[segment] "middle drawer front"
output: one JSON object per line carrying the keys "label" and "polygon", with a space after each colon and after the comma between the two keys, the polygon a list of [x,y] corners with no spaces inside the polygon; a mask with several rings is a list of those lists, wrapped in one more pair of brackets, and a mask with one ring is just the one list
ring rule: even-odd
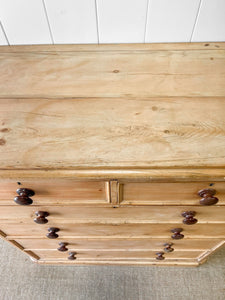
{"label": "middle drawer front", "polygon": [[[184,219],[182,215],[183,212],[191,211],[195,211],[198,223],[225,223],[225,206],[208,206],[210,207],[198,206],[193,207],[187,206],[168,206],[124,207],[92,207],[72,206],[68,207],[58,206],[35,206],[1,206],[0,213],[0,224],[4,223],[13,223],[28,224],[30,225],[34,223],[33,219],[36,217],[35,213],[39,211],[43,211],[49,214],[47,218],[51,226],[52,221],[57,224],[68,223],[87,223],[110,224],[144,223],[176,223],[181,224]],[[36,226],[42,226],[37,224]]]}
{"label": "middle drawer front", "polygon": [[171,230],[178,227],[183,229],[182,233],[184,238],[224,238],[225,234],[225,228],[224,224],[210,223],[212,224],[196,224],[192,226],[178,223],[160,224],[148,224],[144,223],[140,224],[104,224],[90,223],[76,224],[66,223],[64,224],[54,223],[42,225],[32,224],[30,225],[17,223],[15,224],[9,224],[5,223],[0,225],[0,230],[6,235],[8,239],[27,238],[45,238],[49,227],[55,227],[60,230],[57,232],[58,236],[57,241],[63,238],[88,238],[92,237],[97,238],[103,238],[107,239],[114,238],[145,238],[150,237],[168,239],[172,236]]}
{"label": "middle drawer front", "polygon": [[26,250],[36,250],[40,249],[45,250],[55,250],[60,247],[59,243],[66,243],[66,247],[70,250],[74,250],[87,251],[91,250],[94,251],[100,250],[109,251],[146,251],[150,250],[154,251],[163,250],[164,244],[169,242],[173,244],[174,251],[179,250],[185,251],[200,250],[208,250],[219,244],[224,240],[220,239],[187,239],[179,240],[152,238],[133,239],[125,238],[120,239],[116,238],[108,239],[100,239],[90,238],[86,239],[72,238],[66,238],[62,239],[52,240],[45,238],[40,239],[36,238],[35,239],[30,238],[26,239],[16,239],[15,241],[20,245]]}

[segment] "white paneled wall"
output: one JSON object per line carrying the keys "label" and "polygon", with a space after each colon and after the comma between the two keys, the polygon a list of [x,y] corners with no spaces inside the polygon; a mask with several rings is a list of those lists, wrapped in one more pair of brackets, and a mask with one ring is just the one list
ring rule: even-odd
{"label": "white paneled wall", "polygon": [[148,13],[148,17],[146,29],[146,42],[189,42],[193,31],[198,10],[200,4],[200,0],[151,0],[149,4]]}
{"label": "white paneled wall", "polygon": [[98,43],[97,22],[95,0],[84,0],[80,1],[72,0],[45,0],[45,4],[48,16],[50,26],[53,37],[54,43]]}
{"label": "white paneled wall", "polygon": [[198,18],[196,24],[195,30],[193,36],[193,41],[225,41],[225,0],[203,0],[202,3]]}
{"label": "white paneled wall", "polygon": [[47,20],[42,0],[0,0],[0,16],[1,22],[6,34],[10,44],[35,44],[50,43],[52,42]]}
{"label": "white paneled wall", "polygon": [[8,45],[6,37],[4,33],[3,28],[0,22],[0,45]]}
{"label": "white paneled wall", "polygon": [[143,43],[145,36],[145,29],[147,12],[148,0],[97,0],[97,10],[99,30],[99,39],[100,43]]}
{"label": "white paneled wall", "polygon": [[127,43],[160,42],[221,41],[225,41],[225,0],[0,0],[0,45],[26,44],[97,43]]}

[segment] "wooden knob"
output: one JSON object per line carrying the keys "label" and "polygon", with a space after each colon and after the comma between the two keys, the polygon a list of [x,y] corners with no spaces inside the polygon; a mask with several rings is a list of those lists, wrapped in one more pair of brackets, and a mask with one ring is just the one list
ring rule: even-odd
{"label": "wooden knob", "polygon": [[18,190],[16,191],[19,196],[16,196],[14,199],[15,202],[20,205],[29,205],[33,203],[33,200],[30,198],[28,197],[31,197],[35,195],[35,192],[32,190],[24,188],[18,188],[20,189],[16,189]]}
{"label": "wooden knob", "polygon": [[35,211],[35,215],[38,217],[34,219],[34,223],[35,222],[38,224],[44,224],[48,223],[48,220],[45,218],[49,216],[49,213],[47,212],[41,211],[37,211],[36,213]]}
{"label": "wooden knob", "polygon": [[184,235],[180,233],[184,230],[181,228],[175,228],[170,231],[173,233],[174,233],[171,237],[174,239],[180,239],[184,238]]}
{"label": "wooden knob", "polygon": [[51,239],[55,239],[58,238],[58,234],[55,233],[58,232],[60,229],[59,228],[51,227],[49,228],[48,229],[49,232],[46,236]]}
{"label": "wooden knob", "polygon": [[69,252],[69,254],[68,259],[71,260],[75,260],[76,259],[75,255],[78,253],[75,252]]}
{"label": "wooden knob", "polygon": [[63,252],[68,251],[68,248],[65,247],[69,244],[68,243],[62,242],[60,242],[59,245],[60,247],[56,249],[59,251]]}
{"label": "wooden knob", "polygon": [[164,251],[167,252],[173,252],[174,250],[175,249],[170,247],[174,244],[172,243],[165,243],[164,246],[165,246]]}
{"label": "wooden knob", "polygon": [[203,205],[212,205],[216,204],[219,200],[219,199],[213,196],[216,194],[216,190],[212,189],[202,189],[204,190],[200,190],[198,193],[199,196],[203,198],[200,200],[200,204]]}
{"label": "wooden knob", "polygon": [[163,260],[166,258],[163,256],[164,252],[157,252],[156,255],[157,255],[156,259],[159,260]]}
{"label": "wooden knob", "polygon": [[185,211],[187,212],[183,212],[182,215],[182,216],[186,218],[183,221],[184,224],[188,225],[192,225],[197,223],[199,221],[195,218],[193,217],[197,214],[196,213],[195,211]]}

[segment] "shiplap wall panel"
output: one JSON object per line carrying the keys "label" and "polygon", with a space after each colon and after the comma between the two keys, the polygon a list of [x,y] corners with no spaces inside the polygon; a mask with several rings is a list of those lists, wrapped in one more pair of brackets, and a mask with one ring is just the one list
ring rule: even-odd
{"label": "shiplap wall panel", "polygon": [[97,25],[96,18],[96,11],[95,0],[55,0],[45,0],[46,7],[51,30],[53,37],[54,43],[98,43]]}
{"label": "shiplap wall panel", "polygon": [[0,45],[8,45],[7,41],[2,28],[1,23],[0,24]]}
{"label": "shiplap wall panel", "polygon": [[200,0],[160,0],[149,0],[148,13],[147,23],[146,30],[146,42],[189,42],[191,38],[192,33],[200,4]]}
{"label": "shiplap wall panel", "polygon": [[7,40],[4,31],[11,45],[24,44],[29,44],[74,43],[117,43],[184,42],[225,41],[225,0],[114,0],[0,0],[0,20],[2,23],[2,29],[0,26],[0,45],[7,45]]}
{"label": "shiplap wall panel", "polygon": [[146,20],[148,0],[112,0],[97,0],[97,11],[98,17],[99,35],[99,39],[100,43],[132,43],[144,42]]}
{"label": "shiplap wall panel", "polygon": [[46,16],[42,0],[0,0],[0,17],[5,31],[10,44],[45,44],[52,43],[51,37]]}
{"label": "shiplap wall panel", "polygon": [[194,42],[211,41],[225,41],[225,0],[202,0],[202,3],[198,18],[196,24],[194,32],[192,41]]}

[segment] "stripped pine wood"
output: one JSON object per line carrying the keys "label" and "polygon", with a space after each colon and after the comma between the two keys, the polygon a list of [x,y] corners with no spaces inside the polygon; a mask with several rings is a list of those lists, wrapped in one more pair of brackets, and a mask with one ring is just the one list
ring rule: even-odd
{"label": "stripped pine wood", "polygon": [[120,200],[119,198],[120,196],[118,190],[119,192],[119,184],[118,182],[114,180],[115,181],[111,180],[113,181],[110,181],[110,186],[111,202],[114,206],[115,205],[119,204]]}
{"label": "stripped pine wood", "polygon": [[[155,259],[156,256],[155,251],[126,251],[128,252],[120,251],[122,252],[116,251],[96,251],[98,252],[92,251],[77,251],[77,260],[86,260],[84,261],[93,260],[97,261],[100,260],[111,260],[109,259],[118,260],[127,260],[131,259],[138,260],[136,259],[142,260]],[[48,260],[53,259],[66,260],[67,262],[68,253],[60,252],[56,250],[35,250],[35,254],[42,259]],[[197,257],[201,254],[201,251],[179,251],[165,254],[166,260],[175,259],[193,259]]]}
{"label": "stripped pine wood", "polygon": [[[107,167],[122,168],[146,167],[151,168],[168,167],[172,168],[183,167],[225,167],[225,161],[224,151],[225,147],[224,113],[225,109],[225,102],[223,98],[193,98],[185,99],[181,98],[121,99],[96,99],[28,99],[1,99],[0,106],[0,114],[3,115],[1,127],[0,152],[0,159],[1,169],[46,169]],[[205,147],[206,140],[211,140]]]}
{"label": "stripped pine wood", "polygon": [[198,262],[199,260],[200,262],[207,258],[208,258],[209,255],[213,253],[219,249],[223,246],[224,246],[225,242],[224,240],[222,241],[218,244],[213,247],[209,250],[204,251],[198,258]]}
{"label": "stripped pine wood", "polygon": [[55,51],[60,53],[65,52],[99,52],[106,52],[131,51],[191,51],[199,50],[204,51],[213,51],[212,53],[216,53],[214,51],[223,50],[225,49],[225,42],[201,42],[199,43],[152,43],[140,44],[136,43],[132,44],[100,44],[102,45],[94,44],[81,44],[73,45],[69,44],[57,45],[58,44],[52,45],[12,45],[9,47],[0,46],[0,53],[10,53],[14,52],[18,53],[25,52],[31,53],[32,52],[38,53],[47,52],[55,52]]}
{"label": "stripped pine wood", "polygon": [[[161,47],[168,50],[160,50],[161,46],[138,47],[131,45],[124,47],[126,52],[119,47],[112,46],[111,50],[101,46],[92,48],[83,47],[69,46],[70,51],[60,51],[61,47],[57,46],[39,47],[27,47],[20,49],[17,53],[16,46],[12,50],[2,47],[0,58],[0,96],[9,98],[16,97],[36,98],[43,97],[47,98],[84,97],[134,97],[138,98],[147,97],[225,97],[224,84],[225,76],[224,71],[225,57],[223,49],[223,43],[216,43],[212,50],[203,44],[198,46],[199,50],[189,50],[183,46],[171,45]],[[156,51],[149,51],[152,47]],[[53,49],[58,49],[60,54]]]}
{"label": "stripped pine wood", "polygon": [[[190,266],[202,264],[210,254],[224,244],[225,230],[225,185],[225,124],[224,120],[225,104],[225,43],[212,43],[184,44],[120,45],[72,45],[0,47],[0,236],[30,256],[32,260],[44,264],[91,264],[182,265]],[[66,254],[57,252],[58,241],[70,242],[70,248],[79,253],[77,261],[69,261]],[[163,243],[174,242],[175,251],[167,254],[165,261],[156,261],[155,253],[163,250]],[[185,225],[182,213],[187,211],[196,213],[197,224]],[[172,240],[172,231],[176,228],[182,228],[183,240]],[[188,213],[185,222],[194,224],[193,213]],[[20,196],[13,202],[18,187]],[[50,240],[45,236],[56,238],[58,233],[58,239]],[[198,191],[206,188],[200,197]]]}
{"label": "stripped pine wood", "polygon": [[68,243],[67,248],[75,250],[86,251],[126,251],[147,251],[151,250],[156,251],[165,248],[165,242],[171,242],[173,243],[172,247],[177,251],[178,250],[186,251],[207,250],[221,243],[222,239],[193,239],[189,240],[187,239],[179,240],[175,241],[171,239],[164,240],[160,239],[152,239],[147,238],[139,239],[109,239],[111,240],[103,239],[68,239],[68,238],[57,240],[58,241],[47,239],[17,239],[16,242],[23,248],[27,250],[34,250],[38,249],[45,250],[49,249],[54,250],[59,247],[59,242]]}
{"label": "stripped pine wood", "polygon": [[15,180],[4,180],[0,181],[0,205],[14,205],[16,204],[12,201],[17,194],[16,191],[19,188],[26,188],[31,189],[35,191],[35,196],[32,197],[34,205],[59,205],[63,198],[63,204],[106,204],[108,201],[108,192],[106,189],[106,183],[99,181],[82,181],[57,179],[51,178],[53,179],[26,180],[19,181],[19,185]]}
{"label": "stripped pine wood", "polygon": [[[182,232],[187,239],[205,239],[224,239],[225,232],[225,228],[224,224],[210,223],[212,224],[196,224],[193,226],[175,223],[163,224],[121,224],[97,224],[93,223],[85,224],[76,224],[72,223],[60,224],[57,222],[51,222],[51,227],[60,227],[59,236],[59,238],[80,238],[84,239],[88,238],[105,239],[118,238],[122,239],[127,238],[158,238],[167,239],[172,236],[171,229],[181,227],[185,230]],[[10,240],[21,238],[45,238],[48,231],[49,225],[42,225],[38,226],[34,223],[26,224],[15,223],[13,224],[2,223],[1,228]]]}
{"label": "stripped pine wood", "polygon": [[[44,211],[49,213],[48,219],[51,225],[52,221],[61,224],[71,223],[72,224],[86,223],[109,224],[126,224],[131,223],[135,224],[148,223],[166,223],[164,224],[175,223],[182,224],[182,220],[184,219],[181,214],[186,211],[190,211],[190,206],[146,206],[128,207],[124,206],[118,207],[97,207],[89,206],[91,207],[75,206],[38,206],[32,205],[25,208],[22,206],[18,207],[6,206],[1,206],[0,213],[0,223],[11,223],[30,224],[32,219],[36,217],[35,212],[40,211]],[[211,207],[205,206],[196,206],[191,208],[196,212],[196,218],[198,219],[198,223],[204,224],[215,223],[225,223],[225,206],[215,206]]]}
{"label": "stripped pine wood", "polygon": [[166,205],[199,205],[199,200],[202,198],[198,195],[198,191],[205,189],[212,188],[216,190],[216,196],[219,200],[218,205],[225,205],[225,186],[224,182],[200,182],[170,183],[166,182],[156,183],[151,183],[131,182],[129,183],[124,183],[122,188],[121,205]]}
{"label": "stripped pine wood", "polygon": [[116,177],[122,180],[137,182],[138,181],[143,182],[143,180],[147,182],[170,182],[183,182],[194,181],[198,182],[203,180],[208,181],[224,181],[225,177],[225,173],[224,168],[185,168],[187,169],[179,168],[174,169],[162,168],[120,168],[122,167],[114,168],[89,168],[67,169],[53,169],[49,170],[33,169],[28,170],[26,169],[22,169],[0,170],[0,179],[14,180],[14,182],[27,180],[28,179],[33,179],[33,181],[41,179],[57,178],[79,180],[109,180]]}
{"label": "stripped pine wood", "polygon": [[[79,258],[78,260],[72,261],[73,264],[81,264],[85,265],[86,264],[119,264],[121,265],[126,264],[143,265],[141,264],[148,265],[162,265],[162,261],[157,261],[157,264],[155,259],[148,259],[148,261],[139,259],[137,260],[133,259],[131,260],[127,259],[123,260],[119,259],[111,259],[111,261],[107,259],[99,260],[87,260],[85,259],[83,260]],[[63,259],[57,259],[55,260],[51,258],[52,259],[41,259],[37,254],[30,250],[26,249],[20,244],[17,242],[13,240],[7,240],[16,247],[23,251],[23,253],[24,253],[29,256],[32,261],[37,263],[44,264],[66,264],[70,263],[72,262],[70,261]],[[163,265],[179,265],[192,266],[196,266],[202,263],[207,259],[204,257],[200,260],[198,256],[198,260],[194,259],[191,260],[190,258],[187,259],[182,257],[182,258],[163,261]],[[205,250],[200,256],[204,255],[206,252]],[[220,244],[217,248],[221,246],[222,244],[221,242]]]}
{"label": "stripped pine wood", "polygon": [[155,259],[143,260],[137,259],[139,260],[107,260],[99,261],[101,260],[95,261],[96,260],[90,261],[92,260],[85,261],[87,260],[77,260],[70,262],[72,261],[66,260],[53,260],[55,259],[48,260],[42,259],[36,260],[32,258],[31,259],[31,260],[39,264],[44,265],[70,265],[68,264],[77,265],[130,265],[138,266],[140,265],[145,266],[149,265],[166,266],[180,266],[191,267],[195,266],[196,267],[205,262],[206,260],[207,259],[203,259],[203,261],[198,261],[195,259],[181,259],[177,260],[177,259],[166,261],[156,261]]}

